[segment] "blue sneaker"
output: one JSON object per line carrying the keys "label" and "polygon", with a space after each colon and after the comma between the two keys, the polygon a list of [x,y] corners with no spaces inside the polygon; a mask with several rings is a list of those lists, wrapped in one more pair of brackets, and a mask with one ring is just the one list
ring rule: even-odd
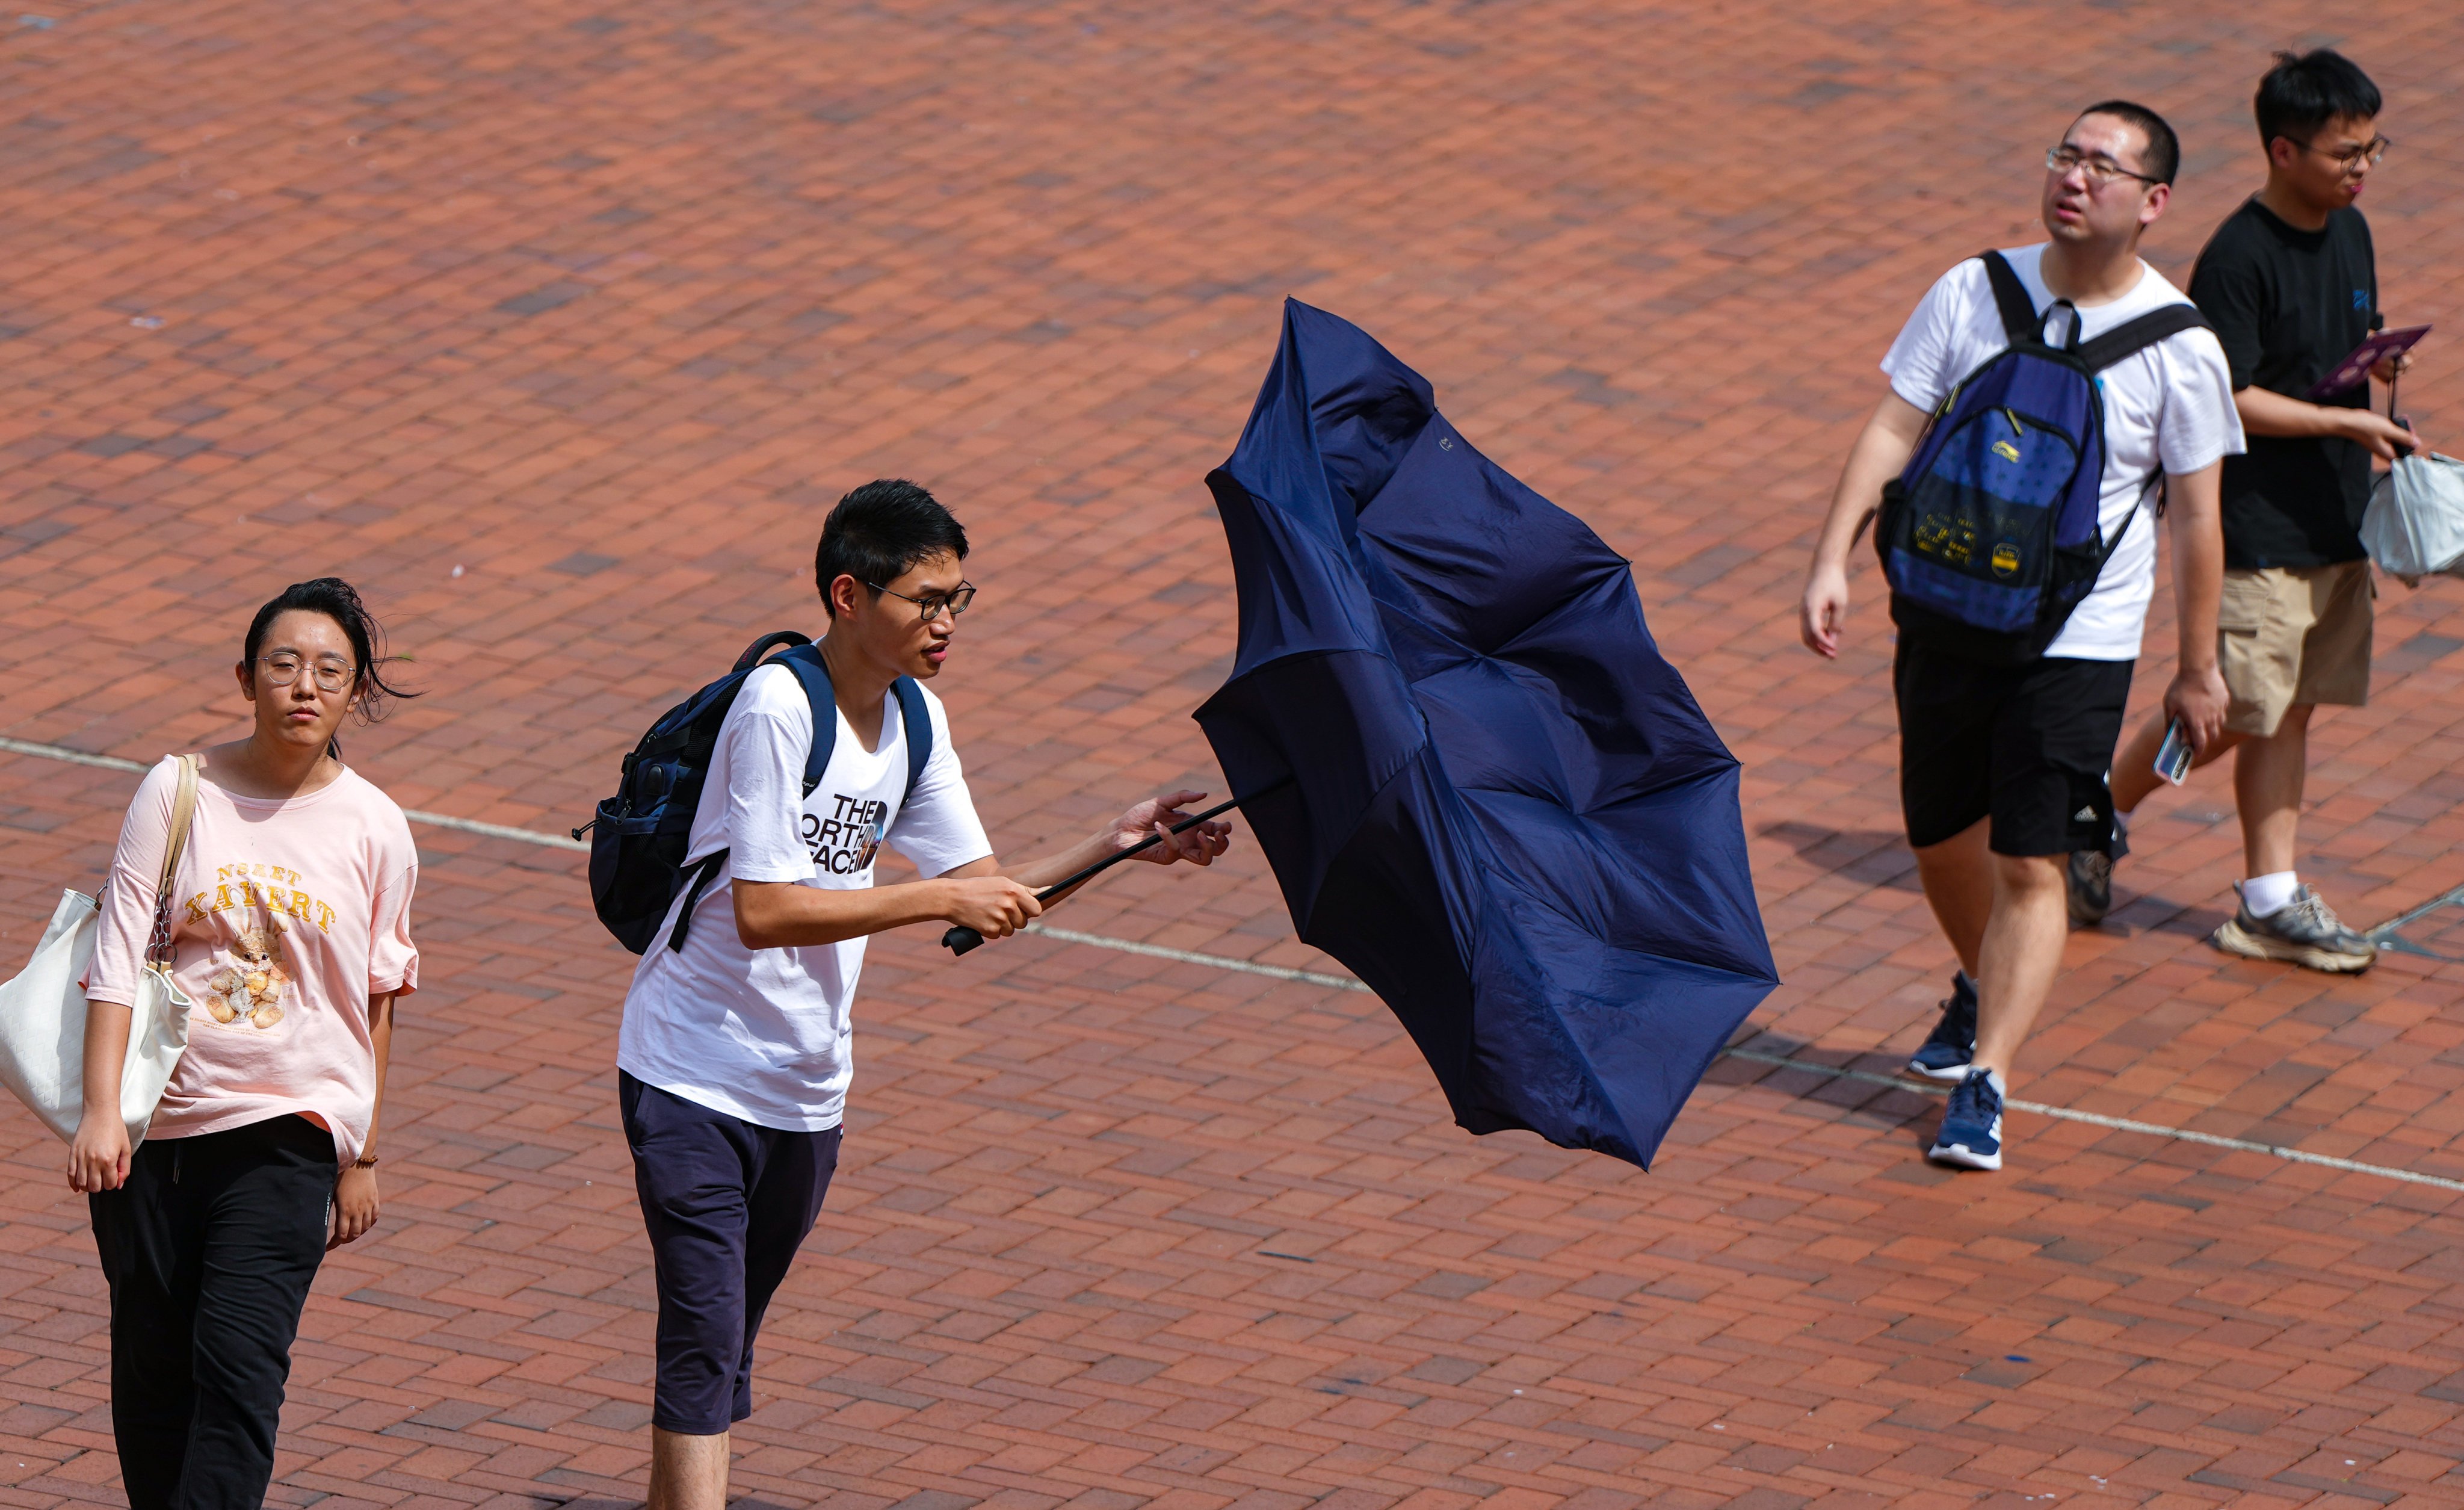
{"label": "blue sneaker", "polygon": [[1941,1016],[1932,1033],[1911,1057],[1907,1068],[1914,1073],[1942,1082],[1963,1079],[1973,1057],[1977,1016],[1977,996],[1974,985],[1963,970],[1955,972],[1953,995],[1941,1004]]}
{"label": "blue sneaker", "polygon": [[1971,1070],[1952,1091],[1933,1145],[1926,1156],[1934,1162],[1983,1170],[1999,1170],[2002,1165],[2003,1097],[1989,1070]]}

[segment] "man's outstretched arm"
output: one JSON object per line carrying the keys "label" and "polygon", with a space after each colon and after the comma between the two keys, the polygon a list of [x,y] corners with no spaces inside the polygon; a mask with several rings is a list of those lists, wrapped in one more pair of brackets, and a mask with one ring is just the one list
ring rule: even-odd
{"label": "man's outstretched arm", "polygon": [[[1230,824],[1212,819],[1179,835],[1167,831],[1189,816],[1181,810],[1207,797],[1206,791],[1180,789],[1143,802],[1128,810],[1096,833],[1057,854],[1004,868],[996,860],[977,861],[1033,888],[1045,887],[1159,833],[1161,841],[1137,858],[1166,865],[1183,860],[1204,867],[1228,849]],[[972,865],[949,873],[954,876],[977,873]]]}
{"label": "man's outstretched arm", "polygon": [[[1123,812],[1103,830],[1068,849],[1050,855],[1006,867],[991,855],[946,873],[950,877],[1005,876],[1039,891],[1153,835],[1160,841],[1138,855],[1139,860],[1167,865],[1184,860],[1204,867],[1229,849],[1230,823],[1211,819],[1182,833],[1169,832],[1188,816],[1180,810],[1208,796],[1204,791],[1181,789],[1143,802]],[[1065,899],[1079,888],[1073,886],[1045,902]]]}
{"label": "man's outstretched arm", "polygon": [[1030,887],[997,873],[988,857],[935,878],[900,884],[843,890],[813,887],[795,882],[731,881],[731,892],[738,937],[747,948],[811,946],[863,937],[909,924],[943,921],[967,926],[989,938],[1011,934],[1040,912]]}
{"label": "man's outstretched arm", "polygon": [[1800,636],[1808,648],[1828,659],[1837,655],[1849,602],[1848,565],[1854,543],[1880,505],[1883,485],[1903,469],[1924,434],[1929,415],[1893,391],[1885,395],[1853,445],[1837,486],[1810,566],[1800,611]]}
{"label": "man's outstretched arm", "polygon": [[1163,840],[1138,857],[1164,865],[1183,860],[1205,866],[1228,849],[1230,825],[1215,819],[1177,835],[1167,831],[1187,816],[1178,810],[1207,795],[1201,791],[1180,790],[1135,805],[1097,833],[1061,853],[1008,868],[989,855],[925,881],[848,890],[830,890],[791,883],[733,882],[732,891],[739,937],[747,947],[808,946],[856,938],[917,922],[943,922],[968,926],[988,939],[1008,936],[1043,911],[1033,893],[1159,832]]}

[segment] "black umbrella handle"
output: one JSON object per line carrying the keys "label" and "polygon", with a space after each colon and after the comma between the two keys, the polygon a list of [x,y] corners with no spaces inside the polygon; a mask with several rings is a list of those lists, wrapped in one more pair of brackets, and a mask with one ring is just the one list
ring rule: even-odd
{"label": "black umbrella handle", "polygon": [[[1164,834],[1152,834],[1134,845],[1117,852],[1038,892],[1035,899],[1040,904],[1089,879],[1109,868],[1160,843]],[[1290,785],[1292,778],[1288,775],[1243,798],[1230,799],[1173,826],[1167,833],[1177,835],[1243,804]],[[964,955],[986,942],[978,931],[964,925],[955,925],[946,931],[941,943],[956,955]]]}

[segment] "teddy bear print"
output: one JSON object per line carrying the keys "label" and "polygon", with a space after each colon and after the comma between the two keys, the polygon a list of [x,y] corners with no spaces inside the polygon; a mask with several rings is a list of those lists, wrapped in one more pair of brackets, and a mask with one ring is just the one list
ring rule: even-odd
{"label": "teddy bear print", "polygon": [[205,1005],[215,1022],[228,1026],[250,1025],[261,1030],[273,1028],[285,1015],[279,1001],[292,978],[284,966],[280,920],[269,917],[264,925],[240,930],[231,947],[230,958],[209,975]]}

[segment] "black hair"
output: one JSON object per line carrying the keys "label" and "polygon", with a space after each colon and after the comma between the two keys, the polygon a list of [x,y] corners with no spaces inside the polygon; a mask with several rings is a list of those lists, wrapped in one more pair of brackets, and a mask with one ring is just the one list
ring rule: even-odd
{"label": "black hair", "polygon": [[2377,85],[2356,65],[2334,50],[2322,48],[2299,55],[2278,51],[2276,63],[2261,79],[2253,104],[2264,149],[2279,136],[2304,145],[2330,121],[2339,118],[2368,119],[2378,116],[2384,103]]}
{"label": "black hair", "polygon": [[361,722],[372,722],[384,715],[385,699],[418,697],[384,679],[383,630],[350,584],[337,577],[323,577],[289,586],[256,611],[245,638],[244,658],[253,674],[265,637],[273,622],[285,611],[319,612],[335,621],[352,645],[356,669],[353,690]]}
{"label": "black hair", "polygon": [[2139,167],[2145,176],[2168,186],[2174,183],[2180,165],[2179,138],[2172,127],[2155,111],[2125,100],[2108,100],[2087,107],[2079,116],[2101,115],[2115,118],[2139,130],[2145,141]]}
{"label": "black hair", "polygon": [[844,496],[829,511],[816,550],[816,586],[832,616],[831,586],[840,575],[850,576],[875,590],[929,557],[947,553],[963,562],[969,548],[965,531],[956,518],[922,486],[907,479],[880,479],[858,486]]}

